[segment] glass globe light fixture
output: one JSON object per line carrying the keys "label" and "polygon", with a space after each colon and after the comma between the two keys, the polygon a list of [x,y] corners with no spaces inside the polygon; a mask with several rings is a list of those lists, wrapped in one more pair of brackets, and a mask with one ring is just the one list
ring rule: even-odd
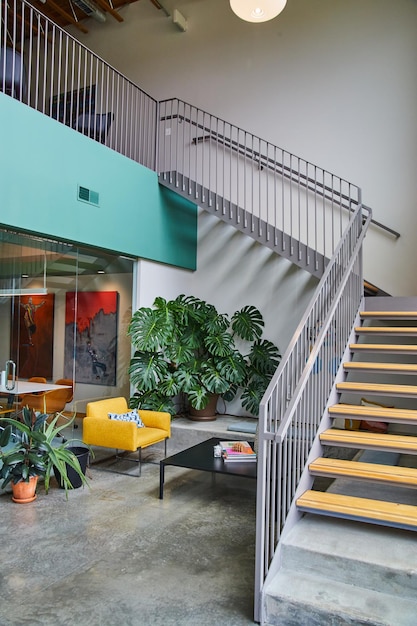
{"label": "glass globe light fixture", "polygon": [[240,18],[246,21],[255,23],[268,21],[278,16],[286,6],[287,0],[230,0],[230,6],[233,12]]}

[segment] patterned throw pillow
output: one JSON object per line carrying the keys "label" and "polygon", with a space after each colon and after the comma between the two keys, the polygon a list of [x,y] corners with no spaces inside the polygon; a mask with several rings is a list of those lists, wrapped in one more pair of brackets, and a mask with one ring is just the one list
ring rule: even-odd
{"label": "patterned throw pillow", "polygon": [[122,414],[110,413],[108,415],[111,420],[125,421],[130,422],[135,422],[139,428],[145,427],[145,425],[141,419],[137,409],[134,409],[130,411]]}

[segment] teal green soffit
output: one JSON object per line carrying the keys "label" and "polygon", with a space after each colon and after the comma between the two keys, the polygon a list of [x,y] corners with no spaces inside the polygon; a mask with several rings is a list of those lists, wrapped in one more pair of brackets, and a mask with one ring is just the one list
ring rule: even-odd
{"label": "teal green soffit", "polygon": [[[192,270],[196,268],[197,240],[197,206],[171,191],[159,185],[156,173],[5,95],[0,93],[0,132],[2,147],[0,152],[1,224],[21,230],[37,233],[58,239],[98,247],[136,258],[142,258]],[[96,205],[79,200],[79,186],[92,191],[98,201]]]}

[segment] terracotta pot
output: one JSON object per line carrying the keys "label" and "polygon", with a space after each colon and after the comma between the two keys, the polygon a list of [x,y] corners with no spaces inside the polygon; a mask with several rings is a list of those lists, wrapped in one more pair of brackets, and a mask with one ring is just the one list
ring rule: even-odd
{"label": "terracotta pot", "polygon": [[205,408],[200,410],[194,409],[193,407],[189,407],[188,413],[188,418],[193,421],[213,421],[217,419],[216,410],[218,398],[218,394],[212,394],[210,398],[209,402]]}
{"label": "terracotta pot", "polygon": [[11,484],[13,493],[12,500],[17,503],[28,503],[34,501],[37,497],[36,492],[35,494],[38,480],[38,476],[32,476],[29,480],[29,482],[24,481],[20,481],[16,483],[12,482]]}

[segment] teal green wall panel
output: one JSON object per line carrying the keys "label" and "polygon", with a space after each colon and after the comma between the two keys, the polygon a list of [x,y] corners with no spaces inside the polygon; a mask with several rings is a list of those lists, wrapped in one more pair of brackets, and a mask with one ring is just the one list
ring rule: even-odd
{"label": "teal green wall panel", "polygon": [[[197,206],[159,185],[156,173],[22,104],[0,93],[0,135],[1,139],[0,162],[0,223],[19,229],[36,232],[56,238],[103,248],[131,256],[143,258],[195,270],[197,239]],[[78,200],[78,184],[99,193],[99,207]]]}

